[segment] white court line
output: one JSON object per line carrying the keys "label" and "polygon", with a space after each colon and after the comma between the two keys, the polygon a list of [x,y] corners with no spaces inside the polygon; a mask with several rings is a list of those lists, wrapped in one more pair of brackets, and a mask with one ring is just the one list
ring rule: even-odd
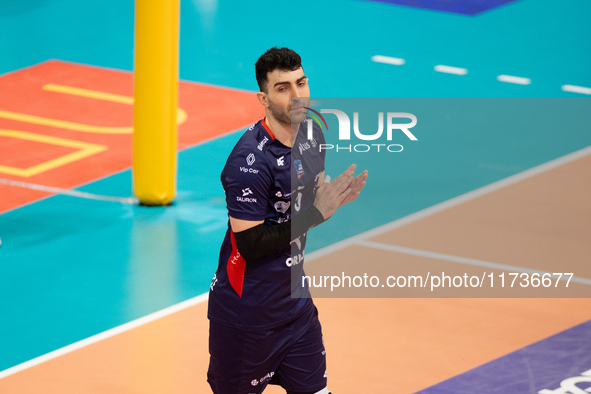
{"label": "white court line", "polygon": [[408,224],[469,201],[542,173],[584,157],[591,154],[591,146],[582,149],[537,166],[503,179],[453,198],[383,225],[343,240],[305,255],[308,262],[343,249],[353,244],[376,236]]}
{"label": "white court line", "polygon": [[[355,243],[361,242],[367,239],[434,214],[521,181],[591,154],[591,146],[582,149],[501,180],[435,205],[415,213],[365,232],[336,243],[306,255],[307,262],[345,248]],[[208,292],[193,298],[114,328],[54,351],[25,362],[0,372],[0,379],[27,369],[76,350],[140,326],[160,318],[208,300]]]}
{"label": "white court line", "polygon": [[376,56],[372,56],[371,60],[378,63],[382,63],[394,65],[403,65],[405,64],[405,60],[401,58],[390,57],[386,56],[378,55],[374,55]]}
{"label": "white court line", "polygon": [[435,71],[439,72],[452,74],[459,75],[465,75],[469,72],[466,68],[462,68],[443,65],[436,65],[434,68]]}
{"label": "white court line", "polygon": [[96,200],[113,202],[136,205],[140,202],[136,197],[127,197],[107,196],[73,190],[69,189],[65,189],[41,185],[22,182],[5,179],[0,179],[0,184],[4,184],[12,186],[16,186],[40,191],[81,198]]}
{"label": "white court line", "polygon": [[[372,248],[401,253],[458,263],[463,264],[501,270],[505,271],[516,272],[546,274],[553,274],[550,272],[509,265],[468,258],[423,250],[381,243],[377,242],[360,240],[355,244]],[[574,277],[567,279],[562,279],[587,285],[591,285],[591,279]]]}
{"label": "white court line", "polygon": [[573,85],[564,85],[561,87],[563,91],[578,93],[589,95],[591,95],[591,88]]}
{"label": "white court line", "polygon": [[[530,78],[520,77],[502,74],[497,76],[497,80],[503,82],[524,85],[530,85],[532,82]],[[438,72],[460,75],[466,75],[469,71],[465,68],[442,65],[435,65],[434,70]],[[375,62],[396,65],[405,65],[405,59],[379,55],[374,55],[370,59]],[[591,88],[587,87],[566,84],[561,87],[563,91],[589,95],[591,95]]]}
{"label": "white court line", "polygon": [[95,335],[79,341],[43,355],[9,368],[0,372],[0,379],[4,378],[56,358],[122,333],[154,321],[195,305],[205,302],[208,298],[209,293],[205,293],[177,304],[171,306],[129,322]]}
{"label": "white court line", "polygon": [[531,79],[529,78],[520,77],[507,75],[500,75],[496,77],[498,81],[517,84],[523,85],[527,85],[531,84]]}

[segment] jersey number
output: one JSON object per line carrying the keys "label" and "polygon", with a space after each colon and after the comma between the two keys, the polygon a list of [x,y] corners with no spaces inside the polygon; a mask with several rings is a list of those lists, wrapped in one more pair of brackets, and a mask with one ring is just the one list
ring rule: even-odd
{"label": "jersey number", "polygon": [[298,192],[294,206],[296,211],[299,212],[301,207],[302,193],[300,192]]}

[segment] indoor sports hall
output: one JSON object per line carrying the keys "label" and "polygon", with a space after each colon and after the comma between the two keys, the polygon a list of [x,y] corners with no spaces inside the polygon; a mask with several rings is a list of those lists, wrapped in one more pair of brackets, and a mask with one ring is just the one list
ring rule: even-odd
{"label": "indoor sports hall", "polygon": [[[255,61],[270,46],[289,47],[300,53],[313,97],[397,103],[393,111],[408,113],[427,107],[434,118],[418,114],[414,140],[404,137],[404,149],[364,155],[361,145],[327,153],[326,173],[334,177],[353,162],[370,173],[362,195],[309,234],[305,268],[309,276],[329,281],[312,288],[322,324],[328,364],[328,388],[335,394],[379,393],[578,394],[591,393],[591,2],[586,0],[307,0],[297,1],[179,0],[180,24],[168,26],[178,34],[178,103],[169,112],[179,136],[170,146],[177,165],[145,158],[148,173],[174,172],[172,205],[140,206],[132,168],[140,174],[134,150],[151,139],[134,135],[134,104],[139,102],[138,90],[153,86],[149,79],[134,87],[134,66],[157,45],[156,21],[136,30],[136,18],[149,0],[1,0],[0,11],[0,394],[211,393],[206,377],[209,360],[207,298],[229,218],[219,174],[239,137],[265,113],[256,98]],[[354,285],[334,291],[334,276],[387,275],[398,279],[399,287]],[[402,289],[401,279],[428,275],[423,287]],[[337,119],[326,113],[329,135]],[[268,386],[264,393],[284,393],[278,386]]]}

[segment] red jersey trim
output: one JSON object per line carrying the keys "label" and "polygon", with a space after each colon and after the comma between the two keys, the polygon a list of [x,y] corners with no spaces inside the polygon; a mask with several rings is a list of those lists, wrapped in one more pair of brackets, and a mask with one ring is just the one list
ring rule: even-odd
{"label": "red jersey trim", "polygon": [[264,117],[261,122],[261,123],[272,139],[273,140],[277,139],[276,138],[266,123]]}
{"label": "red jersey trim", "polygon": [[228,275],[229,281],[232,287],[241,298],[242,295],[245,272],[245,261],[239,252],[236,245],[235,238],[233,231],[231,230],[230,232],[232,248],[232,252],[228,258],[226,270]]}

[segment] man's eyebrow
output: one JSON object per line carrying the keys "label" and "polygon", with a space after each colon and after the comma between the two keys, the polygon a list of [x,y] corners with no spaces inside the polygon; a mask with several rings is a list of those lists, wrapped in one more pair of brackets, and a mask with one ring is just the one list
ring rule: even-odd
{"label": "man's eyebrow", "polygon": [[[279,85],[288,85],[291,83],[288,81],[279,81],[281,82],[277,82],[272,86],[275,87]],[[305,79],[307,79],[307,77],[305,75],[296,80],[296,83],[298,83]]]}

